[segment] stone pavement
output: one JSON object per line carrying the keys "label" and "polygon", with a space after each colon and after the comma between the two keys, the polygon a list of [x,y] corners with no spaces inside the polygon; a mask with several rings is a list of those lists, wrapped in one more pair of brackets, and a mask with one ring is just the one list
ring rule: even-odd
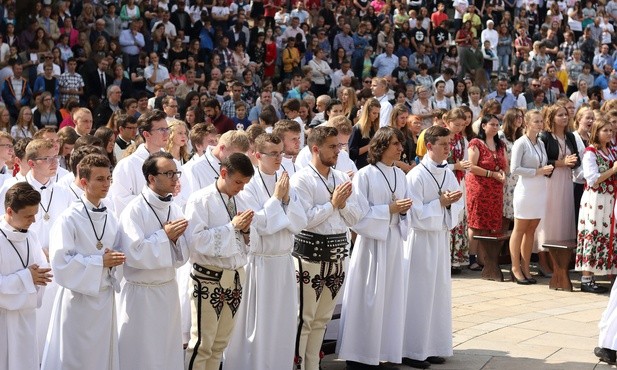
{"label": "stone pavement", "polygon": [[[430,369],[439,370],[570,370],[613,369],[617,367],[598,362],[593,352],[598,336],[598,323],[608,301],[608,294],[600,295],[579,292],[579,273],[570,272],[573,281],[574,292],[553,291],[548,288],[549,279],[537,277],[538,284],[529,286],[518,285],[512,282],[497,282],[481,280],[478,272],[465,271],[460,275],[454,277],[452,282],[453,306],[453,330],[454,356],[443,365],[432,365]],[[334,354],[323,359],[322,370],[344,370],[344,361],[337,360]],[[597,279],[602,285],[610,287],[608,279]],[[509,273],[503,269],[505,278],[509,279]],[[411,369],[402,364],[399,369]]]}

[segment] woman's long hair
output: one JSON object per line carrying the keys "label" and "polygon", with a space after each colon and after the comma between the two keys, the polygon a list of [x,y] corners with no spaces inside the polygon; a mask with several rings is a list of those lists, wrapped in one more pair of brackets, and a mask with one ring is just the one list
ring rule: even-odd
{"label": "woman's long hair", "polygon": [[95,131],[94,136],[98,138],[102,141],[103,145],[103,149],[107,155],[111,163],[112,167],[115,167],[117,161],[115,157],[114,151],[108,152],[106,148],[110,140],[114,135],[114,131],[106,126],[101,126]]}
{"label": "woman's long hair", "polygon": [[370,138],[371,131],[376,131],[379,127],[379,118],[376,119],[376,122],[370,122],[370,112],[371,108],[376,108],[381,109],[381,106],[378,100],[374,98],[369,98],[364,105],[362,111],[361,115],[357,123],[358,127],[359,127],[362,138]]}

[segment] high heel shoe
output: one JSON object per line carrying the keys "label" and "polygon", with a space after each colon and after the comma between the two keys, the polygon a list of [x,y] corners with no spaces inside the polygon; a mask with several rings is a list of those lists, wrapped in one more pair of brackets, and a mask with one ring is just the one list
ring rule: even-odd
{"label": "high heel shoe", "polygon": [[518,279],[512,271],[510,271],[511,279],[514,283],[515,282],[520,285],[528,285],[532,284],[530,281],[525,278],[521,279]]}
{"label": "high heel shoe", "polygon": [[527,277],[524,273],[523,275],[525,276],[525,280],[526,280],[531,284],[536,284],[537,282],[537,280],[536,279],[532,277]]}
{"label": "high heel shoe", "polygon": [[547,278],[552,278],[553,273],[545,271],[541,265],[538,265],[538,271],[540,276]]}

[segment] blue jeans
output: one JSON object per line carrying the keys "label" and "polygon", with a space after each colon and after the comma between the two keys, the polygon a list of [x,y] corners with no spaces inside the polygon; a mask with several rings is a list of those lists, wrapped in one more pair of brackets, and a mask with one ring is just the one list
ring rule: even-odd
{"label": "blue jeans", "polygon": [[510,55],[508,54],[504,54],[506,55],[500,55],[499,58],[499,65],[498,72],[501,73],[507,73],[510,66]]}

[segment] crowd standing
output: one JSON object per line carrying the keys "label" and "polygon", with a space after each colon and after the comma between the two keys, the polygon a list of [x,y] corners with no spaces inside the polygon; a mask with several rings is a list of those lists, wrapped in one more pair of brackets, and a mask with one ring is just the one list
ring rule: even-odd
{"label": "crowd standing", "polygon": [[[614,212],[617,181],[617,0],[586,1],[500,0],[393,1],[377,0],[213,0],[33,1],[28,9],[14,0],[0,0],[0,198],[5,201],[0,228],[0,328],[7,343],[0,352],[0,364],[9,369],[220,369],[301,369],[318,370],[324,333],[337,302],[343,303],[336,351],[350,369],[371,369],[385,362],[425,369],[452,356],[450,275],[483,268],[475,237],[513,229],[509,243],[513,282],[527,286],[551,275],[554,262],[542,246],[546,240],[577,240],[575,268],[582,272],[581,292],[606,293],[595,278],[616,273]],[[602,320],[598,358],[615,363],[617,294],[613,294]],[[532,274],[532,253],[539,255]]]}

